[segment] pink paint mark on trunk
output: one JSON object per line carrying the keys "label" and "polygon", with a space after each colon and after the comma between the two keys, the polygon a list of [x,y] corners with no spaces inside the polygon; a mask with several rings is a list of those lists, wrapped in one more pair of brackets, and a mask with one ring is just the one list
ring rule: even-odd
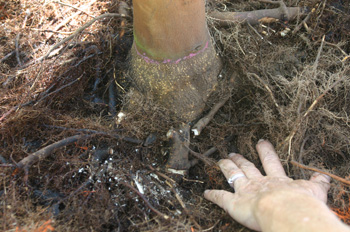
{"label": "pink paint mark on trunk", "polygon": [[177,60],[163,59],[165,60],[161,61],[154,60],[146,56],[146,53],[141,54],[138,50],[136,46],[135,47],[137,53],[140,57],[144,59],[146,63],[155,64],[162,64],[160,63],[166,64],[170,63],[177,64],[182,61],[188,59],[192,58],[201,53],[205,51],[209,46],[209,41],[207,41],[205,45],[202,49],[195,53],[191,53],[188,55],[182,58],[177,59]]}

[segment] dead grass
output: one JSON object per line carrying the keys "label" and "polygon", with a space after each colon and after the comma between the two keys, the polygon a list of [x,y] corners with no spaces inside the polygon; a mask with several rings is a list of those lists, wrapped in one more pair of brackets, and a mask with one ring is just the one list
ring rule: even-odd
{"label": "dead grass", "polygon": [[[165,134],[176,122],[169,120],[169,113],[147,100],[140,98],[121,125],[117,125],[109,106],[109,86],[114,83],[117,112],[122,109],[129,86],[127,54],[132,42],[132,17],[121,18],[115,17],[99,20],[71,40],[55,49],[46,59],[42,58],[57,44],[91,19],[104,13],[118,13],[119,1],[70,0],[64,3],[33,1],[9,1],[0,4],[0,154],[2,159],[0,177],[0,229],[6,231],[132,231],[199,231],[198,225],[205,231],[249,231],[231,220],[225,213],[202,198],[203,191],[208,188],[229,188],[220,172],[214,167],[200,163],[191,169],[188,179],[179,184],[174,183],[159,169],[166,161],[167,140]],[[235,74],[236,80],[231,98],[199,136],[191,140],[191,149],[203,153],[213,146],[220,150],[211,157],[214,161],[226,156],[228,152],[237,149],[261,168],[254,146],[261,137],[274,143],[289,174],[295,178],[309,178],[310,172],[291,165],[292,159],[348,179],[350,163],[350,98],[349,59],[343,59],[350,53],[349,36],[349,6],[335,1],[305,1],[311,12],[308,21],[292,34],[302,21],[255,26],[239,25],[219,29],[209,18],[209,26],[218,50],[226,65],[223,75],[223,82]],[[82,133],[95,135],[91,138],[57,150],[48,158],[31,167],[28,176],[10,166],[33,152],[67,137]],[[328,203],[343,221],[349,224],[349,187],[333,181]],[[211,1],[208,7],[223,10],[251,10],[265,8],[266,4],[253,1],[222,1]],[[158,139],[147,147],[120,139],[115,135],[145,140],[151,133]],[[165,220],[148,206],[146,202],[124,184],[129,183],[144,195],[149,204],[172,220]],[[113,155],[100,161],[95,159],[110,147],[114,150]],[[220,87],[212,101],[226,94],[227,89]],[[303,1],[290,1],[290,5],[303,5]],[[287,28],[292,29],[286,36],[280,34]],[[98,134],[84,129],[104,132]],[[233,140],[224,142],[230,135]]]}

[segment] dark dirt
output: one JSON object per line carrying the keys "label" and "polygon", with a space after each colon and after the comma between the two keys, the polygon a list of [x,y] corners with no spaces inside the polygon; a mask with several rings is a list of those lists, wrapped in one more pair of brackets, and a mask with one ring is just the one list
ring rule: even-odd
{"label": "dark dirt", "polygon": [[[199,136],[191,139],[190,149],[202,154],[215,145],[218,150],[205,163],[201,161],[189,171],[189,176],[176,183],[163,170],[169,147],[166,132],[180,122],[169,120],[169,112],[147,99],[139,98],[121,123],[117,123],[119,113],[128,100],[126,96],[131,83],[128,71],[128,52],[132,43],[132,13],[125,18],[109,17],[98,21],[53,51],[46,59],[42,59],[53,47],[91,19],[104,13],[118,13],[119,1],[83,1],[70,0],[67,4],[48,2],[14,0],[0,3],[0,204],[0,230],[7,231],[250,231],[229,218],[225,212],[202,198],[204,189],[231,189],[215,165],[216,161],[227,156],[230,151],[238,151],[261,168],[255,148],[256,142],[261,138],[270,140],[274,145],[289,175],[294,178],[308,178],[312,172],[292,165],[291,160],[349,179],[350,175],[350,94],[349,64],[350,43],[350,6],[346,0],[316,1],[285,1],[288,6],[306,6],[310,9],[309,18],[303,23],[305,16],[295,21],[252,26],[242,24],[220,27],[209,17],[208,23],[216,48],[225,64],[217,93],[212,98],[213,102],[230,92],[231,97]],[[91,137],[62,147],[29,168],[28,173],[15,167],[17,163],[30,154],[67,137],[87,134]],[[342,220],[350,225],[349,206],[349,187],[337,181],[332,181],[328,204]],[[275,6],[254,1],[234,0],[208,1],[207,10],[238,11],[271,8]],[[234,85],[227,84],[232,75],[235,79]],[[291,30],[284,36],[280,36],[287,28]]]}

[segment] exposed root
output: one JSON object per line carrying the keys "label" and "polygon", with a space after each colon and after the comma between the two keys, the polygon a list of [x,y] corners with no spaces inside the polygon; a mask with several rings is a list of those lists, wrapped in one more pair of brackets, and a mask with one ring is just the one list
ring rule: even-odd
{"label": "exposed root", "polygon": [[167,137],[171,139],[171,148],[169,156],[169,158],[166,165],[167,171],[174,174],[187,175],[189,168],[192,166],[189,161],[188,156],[188,152],[189,154],[188,148],[190,144],[190,126],[186,124],[183,124],[183,125],[179,127],[181,128],[176,130],[172,129],[168,132]]}
{"label": "exposed root", "polygon": [[210,18],[217,22],[220,26],[226,26],[239,23],[247,23],[251,25],[262,23],[270,23],[280,21],[285,21],[283,20],[289,21],[294,19],[299,16],[304,15],[307,10],[306,8],[296,7],[286,7],[280,6],[279,8],[271,9],[260,10],[245,12],[221,12],[215,11],[208,14]]}
{"label": "exposed root", "polygon": [[350,186],[350,181],[338,176],[325,171],[323,171],[319,169],[307,166],[299,163],[295,161],[291,161],[291,165],[292,164],[301,168],[309,170],[316,172],[317,172],[327,175],[336,180],[340,182],[349,186]]}
{"label": "exposed root", "polygon": [[17,163],[17,167],[20,168],[27,170],[35,163],[40,161],[44,159],[53,153],[56,149],[66,146],[75,142],[79,140],[84,140],[90,137],[92,135],[76,135],[61,140],[45,147],[36,152],[33,153],[21,160],[21,161]]}
{"label": "exposed root", "polygon": [[218,111],[227,101],[230,97],[231,96],[227,96],[213,106],[208,114],[202,118],[193,126],[191,130],[194,134],[196,136],[200,135],[200,134],[202,131],[214,117],[215,115]]}
{"label": "exposed root", "polygon": [[125,182],[122,182],[121,184],[127,187],[137,194],[145,203],[148,207],[150,209],[155,213],[161,217],[162,218],[166,220],[170,219],[169,216],[166,215],[162,213],[152,206],[146,198],[135,188],[129,184]]}

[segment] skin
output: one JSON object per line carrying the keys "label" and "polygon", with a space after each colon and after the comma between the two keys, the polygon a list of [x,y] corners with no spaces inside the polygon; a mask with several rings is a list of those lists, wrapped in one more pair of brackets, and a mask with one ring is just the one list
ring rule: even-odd
{"label": "skin", "polygon": [[338,219],[332,211],[326,206],[327,198],[327,193],[330,187],[330,177],[319,173],[314,173],[309,180],[294,180],[288,177],[285,172],[279,158],[274,149],[272,144],[268,141],[260,140],[256,147],[266,175],[265,177],[251,162],[247,160],[241,155],[233,153],[229,155],[229,159],[220,160],[218,164],[227,179],[237,174],[244,174],[244,176],[238,178],[230,185],[235,189],[235,193],[222,190],[205,190],[204,197],[222,208],[235,220],[249,228],[258,231],[350,231],[350,229]]}

